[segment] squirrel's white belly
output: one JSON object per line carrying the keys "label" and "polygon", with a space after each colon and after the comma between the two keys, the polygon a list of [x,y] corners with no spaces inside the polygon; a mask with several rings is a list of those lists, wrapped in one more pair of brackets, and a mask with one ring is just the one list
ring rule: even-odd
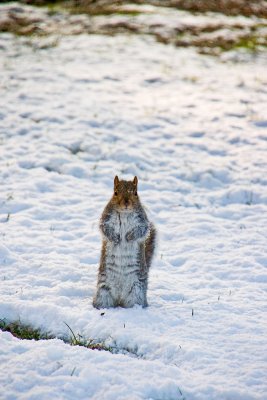
{"label": "squirrel's white belly", "polygon": [[133,213],[125,213],[114,217],[114,228],[120,236],[121,240],[117,245],[111,242],[107,242],[106,253],[106,275],[107,283],[109,283],[115,296],[123,298],[130,290],[135,282],[138,281],[138,274],[140,270],[140,258],[139,253],[140,243],[137,241],[133,241],[127,242],[125,236],[135,225],[135,219]]}

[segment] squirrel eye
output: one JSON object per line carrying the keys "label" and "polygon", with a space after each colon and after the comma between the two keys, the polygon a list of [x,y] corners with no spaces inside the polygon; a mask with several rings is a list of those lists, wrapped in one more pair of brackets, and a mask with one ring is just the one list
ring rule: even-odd
{"label": "squirrel eye", "polygon": [[117,196],[118,194],[117,190],[116,192],[115,190],[114,195]]}
{"label": "squirrel eye", "polygon": [[137,196],[137,191],[135,191],[134,195]]}

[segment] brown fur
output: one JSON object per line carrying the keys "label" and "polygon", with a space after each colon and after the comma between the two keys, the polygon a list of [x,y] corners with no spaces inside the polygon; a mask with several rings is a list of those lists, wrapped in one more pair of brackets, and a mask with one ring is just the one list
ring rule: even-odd
{"label": "brown fur", "polygon": [[106,308],[119,306],[124,307],[131,307],[135,304],[139,304],[146,308],[147,304],[147,294],[148,274],[152,259],[155,246],[156,235],[156,231],[153,225],[148,219],[145,211],[139,199],[137,191],[138,180],[136,176],[132,181],[119,180],[117,175],[114,180],[114,193],[104,210],[100,222],[100,226],[103,236],[103,240],[101,256],[98,277],[97,291],[93,301],[94,308]]}

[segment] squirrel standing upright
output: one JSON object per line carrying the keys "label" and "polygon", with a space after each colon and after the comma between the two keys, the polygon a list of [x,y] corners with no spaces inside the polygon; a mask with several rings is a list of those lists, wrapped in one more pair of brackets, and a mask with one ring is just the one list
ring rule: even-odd
{"label": "squirrel standing upright", "polygon": [[138,197],[137,188],[138,180],[136,176],[132,181],[119,180],[116,175],[114,182],[114,193],[104,210],[100,222],[100,227],[103,237],[101,256],[98,277],[97,290],[93,302],[94,308],[107,308],[120,306],[127,308],[132,307],[136,304],[147,307],[147,296],[148,274],[154,252],[156,237],[156,231],[153,225],[148,219],[145,211]]}

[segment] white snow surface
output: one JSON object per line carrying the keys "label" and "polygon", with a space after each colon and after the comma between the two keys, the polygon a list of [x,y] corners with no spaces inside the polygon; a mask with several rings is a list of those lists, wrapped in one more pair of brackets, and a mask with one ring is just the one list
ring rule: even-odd
{"label": "white snow surface", "polygon": [[[0,332],[0,398],[6,400],[23,399],[32,400],[61,399],[246,400],[267,398],[267,330],[266,307],[267,265],[266,241],[267,233],[267,90],[266,59],[258,58],[239,63],[201,56],[190,49],[180,49],[155,43],[151,38],[128,36],[107,37],[94,35],[59,38],[56,47],[35,45],[31,40],[1,34],[0,39],[0,183],[0,319],[17,320],[56,335],[58,339],[38,341],[19,340],[6,332]],[[98,223],[101,212],[112,194],[115,174],[125,178],[139,177],[139,194],[158,230],[159,236],[158,250],[150,274],[147,308],[97,310],[92,307],[101,245]],[[70,346],[59,339],[70,334],[65,322],[78,334],[113,347],[119,354]]]}

